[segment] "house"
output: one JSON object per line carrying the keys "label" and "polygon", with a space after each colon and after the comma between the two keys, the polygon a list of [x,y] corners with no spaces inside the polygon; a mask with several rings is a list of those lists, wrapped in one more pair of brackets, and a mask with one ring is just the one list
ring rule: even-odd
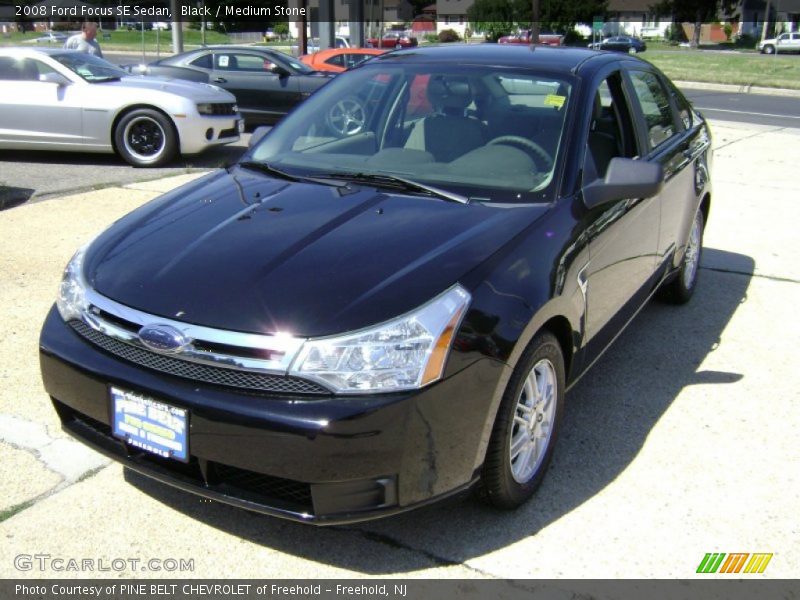
{"label": "house", "polygon": [[437,30],[454,29],[462,38],[469,25],[467,11],[473,4],[475,0],[437,0],[435,4],[436,10],[436,20]]}
{"label": "house", "polygon": [[[768,37],[780,33],[800,30],[800,0],[770,0],[769,5],[768,26]],[[765,12],[768,4],[763,0],[741,0],[739,4],[733,13],[733,19],[738,19],[741,33],[758,39],[762,37],[763,26],[765,19]]]}
{"label": "house", "polygon": [[643,38],[662,38],[671,23],[671,19],[662,15],[658,15],[653,9],[654,0],[609,0],[607,11],[608,15],[603,26],[602,37],[625,34]]}

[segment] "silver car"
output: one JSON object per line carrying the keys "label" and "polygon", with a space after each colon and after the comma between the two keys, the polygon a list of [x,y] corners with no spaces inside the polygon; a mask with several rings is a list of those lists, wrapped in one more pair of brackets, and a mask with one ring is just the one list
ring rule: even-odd
{"label": "silver car", "polygon": [[144,167],[161,166],[178,154],[196,154],[212,146],[238,141],[243,125],[234,96],[216,86],[179,80],[134,76],[103,60],[84,53],[53,49],[0,48],[0,149],[37,149],[110,153],[115,152],[132,165]]}

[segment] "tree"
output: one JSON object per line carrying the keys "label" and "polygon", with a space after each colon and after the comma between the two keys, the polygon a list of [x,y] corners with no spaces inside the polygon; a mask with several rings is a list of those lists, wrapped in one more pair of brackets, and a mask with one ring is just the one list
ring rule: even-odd
{"label": "tree", "polygon": [[675,24],[686,22],[694,22],[694,32],[690,42],[693,47],[699,46],[702,23],[716,21],[720,12],[731,14],[738,4],[738,0],[662,0],[651,7],[659,15],[670,16]]}
{"label": "tree", "polygon": [[[488,38],[490,33],[499,33],[497,37],[505,33],[510,33],[518,29],[527,29],[531,27],[533,16],[533,0],[477,0],[467,11],[468,20],[474,29],[486,32]],[[540,26],[545,29],[564,33],[572,29],[576,23],[590,23],[595,15],[605,14],[608,0],[539,0]]]}
{"label": "tree", "polygon": [[484,33],[488,39],[495,41],[503,35],[511,33],[524,23],[530,7],[527,0],[476,0],[472,6],[467,9],[467,17],[473,29]]}

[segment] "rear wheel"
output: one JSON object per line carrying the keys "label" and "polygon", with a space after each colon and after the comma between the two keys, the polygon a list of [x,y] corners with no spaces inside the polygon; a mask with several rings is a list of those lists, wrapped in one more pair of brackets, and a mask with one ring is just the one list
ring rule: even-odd
{"label": "rear wheel", "polygon": [[518,507],[532,495],[541,483],[552,455],[563,411],[565,380],[564,360],[559,343],[550,332],[542,332],[535,337],[520,361],[512,376],[500,405],[492,433],[481,477],[480,495],[489,503],[499,508],[509,509]]}
{"label": "rear wheel", "polygon": [[704,217],[702,211],[698,209],[693,222],[683,259],[676,277],[664,285],[659,294],[661,299],[676,304],[684,304],[690,300],[696,287],[702,252],[702,242],[704,227]]}
{"label": "rear wheel", "polygon": [[633,46],[632,46],[628,48],[628,53],[631,54],[635,54],[637,53],[637,49]]}
{"label": "rear wheel", "polygon": [[123,116],[117,125],[114,132],[115,145],[118,153],[127,163],[140,167],[153,167],[160,166],[170,161],[176,153],[178,148],[177,135],[172,124],[168,118],[156,110],[150,109],[137,109],[131,111]]}
{"label": "rear wheel", "polygon": [[772,45],[765,45],[762,50],[762,53],[767,54],[774,54],[775,52],[775,47]]}

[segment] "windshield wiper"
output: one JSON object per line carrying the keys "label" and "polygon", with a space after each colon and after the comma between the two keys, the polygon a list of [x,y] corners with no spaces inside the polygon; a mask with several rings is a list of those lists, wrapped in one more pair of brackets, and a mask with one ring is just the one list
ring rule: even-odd
{"label": "windshield wiper", "polygon": [[234,164],[240,167],[261,172],[268,175],[282,179],[297,182],[302,181],[302,178],[276,168],[264,162],[252,161],[243,161]]}
{"label": "windshield wiper", "polygon": [[107,82],[120,81],[122,77],[118,76],[107,76],[105,77],[101,77],[92,79],[90,83],[103,83]]}
{"label": "windshield wiper", "polygon": [[397,189],[408,192],[430,195],[438,198],[463,204],[469,204],[469,198],[456,193],[445,190],[393,175],[365,173],[327,173],[321,176],[373,185],[377,187],[388,187]]}
{"label": "windshield wiper", "polygon": [[234,164],[240,167],[261,172],[270,176],[294,182],[314,183],[334,187],[343,187],[345,184],[341,182],[329,180],[327,177],[321,178],[306,176],[295,175],[282,170],[273,166],[268,163],[256,161],[243,161]]}

